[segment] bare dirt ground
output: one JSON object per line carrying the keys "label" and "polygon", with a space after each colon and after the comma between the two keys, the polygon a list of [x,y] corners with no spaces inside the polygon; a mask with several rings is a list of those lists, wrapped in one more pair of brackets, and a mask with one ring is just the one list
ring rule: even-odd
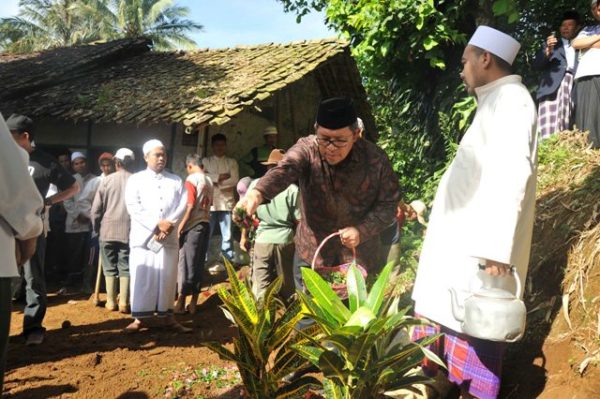
{"label": "bare dirt ground", "polygon": [[[44,323],[47,329],[45,343],[37,347],[26,347],[20,334],[22,327],[22,305],[16,305],[13,313],[5,383],[5,393],[8,398],[163,398],[176,397],[175,392],[184,392],[184,397],[195,398],[239,398],[239,377],[232,364],[221,361],[215,354],[199,345],[205,341],[229,341],[235,330],[224,317],[218,305],[218,298],[215,294],[203,302],[196,315],[177,316],[181,323],[194,329],[193,334],[179,334],[157,328],[144,331],[137,334],[125,334],[120,331],[132,320],[129,316],[94,306],[85,296],[59,296],[50,293],[48,312]],[[67,319],[72,326],[64,328],[63,324]]]}
{"label": "bare dirt ground", "polygon": [[[214,288],[206,290],[197,314],[177,316],[181,323],[194,329],[193,334],[179,334],[155,328],[129,335],[120,332],[132,319],[128,316],[93,305],[86,295],[49,296],[49,306],[45,321],[47,330],[45,343],[38,347],[25,347],[21,332],[23,305],[15,305],[13,312],[5,388],[6,398],[36,399],[55,398],[98,398],[141,399],[150,398],[239,399],[241,389],[239,377],[233,364],[221,360],[200,344],[207,341],[229,342],[237,331],[223,315]],[[505,367],[500,398],[585,399],[600,398],[600,373],[596,367],[589,366],[583,378],[574,370],[578,360],[570,340],[553,337],[540,346],[535,338],[510,346]],[[453,399],[458,396],[455,390],[446,399]],[[538,330],[539,326],[532,322],[530,329]],[[65,320],[72,325],[63,327]],[[212,284],[219,280],[208,280]]]}

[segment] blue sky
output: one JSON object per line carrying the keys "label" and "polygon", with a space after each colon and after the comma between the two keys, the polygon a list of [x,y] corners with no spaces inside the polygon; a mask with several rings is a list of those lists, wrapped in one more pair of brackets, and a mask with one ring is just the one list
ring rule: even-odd
{"label": "blue sky", "polygon": [[[192,35],[200,48],[208,47],[212,48],[229,47],[237,45],[258,44],[262,43],[275,42],[283,43],[297,40],[326,38],[337,36],[325,27],[323,13],[311,13],[303,18],[300,24],[296,23],[294,14],[286,14],[283,10],[283,5],[275,0],[178,0],[177,4],[189,7],[191,11],[190,18],[204,25],[204,31]],[[18,0],[0,0],[0,17],[7,17],[16,15],[18,11]]]}

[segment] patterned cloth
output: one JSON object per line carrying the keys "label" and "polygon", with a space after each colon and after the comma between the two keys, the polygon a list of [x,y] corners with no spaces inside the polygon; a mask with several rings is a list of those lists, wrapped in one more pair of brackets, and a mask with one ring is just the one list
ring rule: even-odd
{"label": "patterned cloth", "polygon": [[[298,182],[300,190],[301,222],[298,226],[295,239],[297,252],[300,258],[306,262],[311,262],[318,245],[326,236],[343,228],[352,226],[357,228],[360,234],[360,244],[357,248],[357,261],[368,269],[376,266],[379,246],[379,233],[393,222],[400,195],[397,178],[385,153],[374,144],[363,139],[357,140],[346,158],[336,165],[330,165],[321,157],[315,136],[303,137],[287,152],[283,160],[260,179],[256,186],[266,199],[272,199],[292,183]],[[317,266],[325,265],[329,266],[351,262],[353,258],[351,251],[341,245],[340,240],[330,240],[323,248],[317,260]]]}
{"label": "patterned cloth", "polygon": [[538,109],[538,129],[542,139],[548,138],[553,134],[570,128],[571,126],[573,111],[573,101],[571,95],[574,81],[573,76],[570,72],[566,72],[557,92],[552,95],[541,98]]}
{"label": "patterned cloth", "polygon": [[[452,382],[467,389],[470,394],[480,399],[496,399],[500,390],[503,355],[507,344],[478,339],[460,334],[446,328],[436,325],[434,326],[417,326],[413,331],[412,337],[413,341],[423,337],[443,332],[445,336],[431,345],[430,349],[439,356],[447,363],[448,371],[448,379]],[[423,363],[423,371],[428,375],[434,377],[437,373],[438,365],[426,359]]]}

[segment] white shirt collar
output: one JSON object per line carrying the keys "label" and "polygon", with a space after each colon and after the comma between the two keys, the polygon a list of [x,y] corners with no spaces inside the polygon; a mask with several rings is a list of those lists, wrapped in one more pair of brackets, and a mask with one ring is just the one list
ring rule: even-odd
{"label": "white shirt collar", "polygon": [[484,100],[486,96],[493,92],[497,88],[505,84],[517,83],[521,83],[522,79],[520,75],[510,75],[503,77],[493,81],[483,86],[475,88],[475,92],[477,96],[477,101],[480,102]]}

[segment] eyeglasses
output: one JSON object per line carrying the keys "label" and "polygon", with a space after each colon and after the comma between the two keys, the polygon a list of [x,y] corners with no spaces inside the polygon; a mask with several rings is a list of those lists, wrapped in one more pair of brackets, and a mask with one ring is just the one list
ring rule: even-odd
{"label": "eyeglasses", "polygon": [[327,148],[330,144],[334,146],[336,148],[342,148],[348,145],[351,141],[349,140],[332,139],[316,136],[316,140],[318,144],[319,145],[325,148]]}

